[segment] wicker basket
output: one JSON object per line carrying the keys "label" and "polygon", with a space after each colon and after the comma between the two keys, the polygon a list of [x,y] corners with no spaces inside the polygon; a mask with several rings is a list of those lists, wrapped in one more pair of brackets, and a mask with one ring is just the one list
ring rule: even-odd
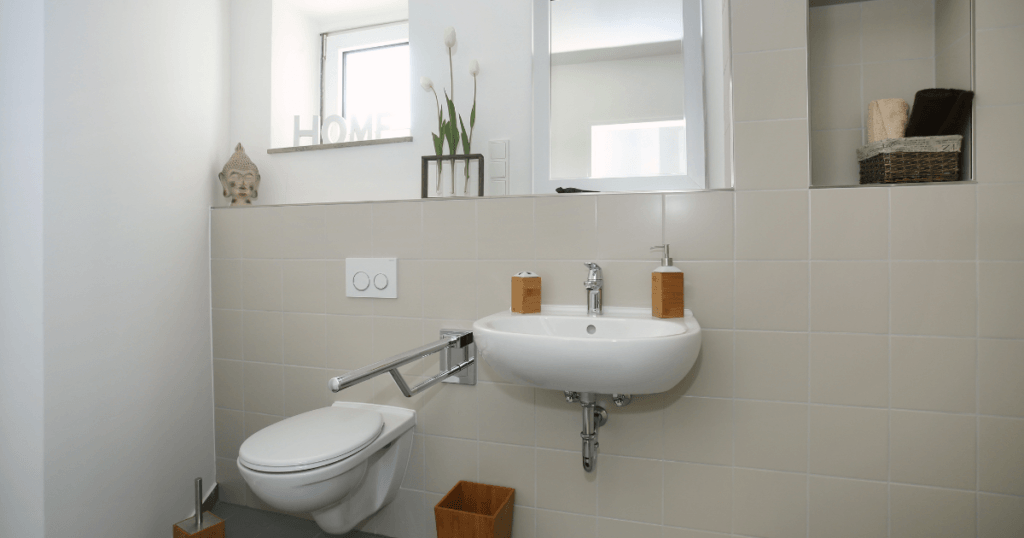
{"label": "wicker basket", "polygon": [[960,171],[962,135],[904,138],[881,140],[858,149],[858,159],[860,163],[860,184],[934,182],[956,181],[961,179]]}

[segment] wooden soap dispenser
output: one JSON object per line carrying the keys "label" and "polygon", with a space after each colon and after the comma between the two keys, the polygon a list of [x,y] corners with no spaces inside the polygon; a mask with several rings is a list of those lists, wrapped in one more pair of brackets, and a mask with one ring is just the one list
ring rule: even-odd
{"label": "wooden soap dispenser", "polygon": [[652,316],[660,318],[675,318],[684,317],[684,275],[682,271],[673,265],[673,261],[670,255],[669,244],[652,247],[652,250],[663,250],[662,265],[652,272]]}

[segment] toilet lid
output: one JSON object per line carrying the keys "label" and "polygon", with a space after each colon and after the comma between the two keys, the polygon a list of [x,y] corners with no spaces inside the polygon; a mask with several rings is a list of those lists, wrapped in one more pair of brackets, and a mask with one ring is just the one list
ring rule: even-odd
{"label": "toilet lid", "polygon": [[239,450],[239,461],[250,469],[266,472],[290,472],[306,470],[332,464],[360,451],[374,441],[381,433],[384,425],[382,415],[377,411],[347,407],[328,407],[311,411],[282,420],[255,433],[242,444]]}

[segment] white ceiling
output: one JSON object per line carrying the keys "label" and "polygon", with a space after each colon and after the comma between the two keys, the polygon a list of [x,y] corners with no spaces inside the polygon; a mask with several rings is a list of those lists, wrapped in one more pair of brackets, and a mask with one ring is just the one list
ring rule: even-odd
{"label": "white ceiling", "polygon": [[682,12],[682,0],[558,0],[551,2],[552,53],[614,47],[681,40],[683,35]]}
{"label": "white ceiling", "polygon": [[408,19],[408,0],[273,0],[284,4],[301,13],[311,21],[319,32],[343,30]]}

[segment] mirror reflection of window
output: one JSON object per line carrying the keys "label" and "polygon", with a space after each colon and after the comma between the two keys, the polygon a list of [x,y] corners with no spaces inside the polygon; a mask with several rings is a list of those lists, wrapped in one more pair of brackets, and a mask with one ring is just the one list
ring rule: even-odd
{"label": "mirror reflection of window", "polygon": [[682,0],[560,0],[551,4],[551,179],[563,179],[670,176],[686,174],[686,138],[684,109],[683,10]]}

